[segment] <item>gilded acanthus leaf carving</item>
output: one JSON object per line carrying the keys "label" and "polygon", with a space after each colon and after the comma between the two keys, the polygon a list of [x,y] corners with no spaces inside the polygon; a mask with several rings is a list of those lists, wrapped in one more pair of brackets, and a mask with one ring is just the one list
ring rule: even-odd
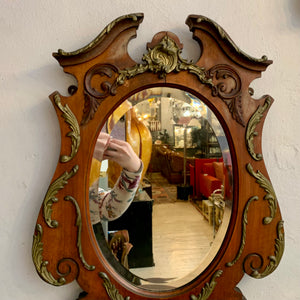
{"label": "gilded acanthus leaf carving", "polygon": [[53,203],[57,202],[58,200],[55,196],[58,192],[60,190],[64,188],[64,187],[68,182],[68,180],[76,174],[78,170],[78,165],[76,165],[72,168],[71,172],[65,172],[50,185],[46,194],[43,204],[43,214],[45,221],[49,227],[54,228],[58,227],[58,223],[56,220],[52,220],[51,216],[52,212],[52,207]]}
{"label": "gilded acanthus leaf carving", "polygon": [[[280,262],[284,251],[284,235],[283,222],[284,221],[280,220],[277,225],[277,237],[275,240],[275,251],[274,255],[268,257],[269,259],[269,263],[266,267],[263,272],[259,272],[263,265],[263,259],[261,255],[256,253],[252,254],[249,254],[245,259],[243,265],[245,273],[257,279],[263,278],[267,276],[273,272],[276,269]],[[251,272],[247,272],[247,267],[245,266],[250,266],[250,268]],[[258,265],[257,260],[259,261],[259,266],[255,268],[254,269],[254,265]],[[254,263],[255,258],[256,259],[256,263]]]}
{"label": "gilded acanthus leaf carving", "polygon": [[207,22],[213,27],[217,30],[220,36],[226,43],[230,44],[232,48],[234,48],[237,53],[246,58],[250,61],[255,62],[266,62],[268,61],[268,57],[265,55],[264,55],[260,58],[255,58],[249,55],[240,49],[233,41],[223,28],[217,24],[217,23],[210,19],[204,16],[199,16],[197,19],[197,23],[200,23],[204,21]]}
{"label": "gilded acanthus leaf carving", "polygon": [[160,78],[165,78],[166,75],[174,71],[178,72],[186,70],[196,75],[201,82],[202,83],[207,85],[212,86],[212,82],[210,78],[207,78],[206,73],[204,68],[199,67],[193,63],[189,63],[181,57],[181,51],[173,39],[166,35],[153,49],[148,49],[148,53],[144,54],[142,60],[147,64],[138,64],[132,68],[119,71],[120,74],[117,79],[117,85],[122,85],[126,80],[144,72],[149,71],[158,74]]}
{"label": "gilded acanthus leaf carving", "polygon": [[75,207],[77,215],[76,222],[76,226],[78,227],[77,240],[77,246],[79,254],[79,256],[85,268],[90,271],[95,270],[95,266],[91,265],[88,264],[85,259],[83,254],[81,240],[82,223],[81,216],[80,208],[77,202],[74,198],[70,196],[66,196],[64,199],[64,200],[72,202]]}
{"label": "gilded acanthus leaf carving", "polygon": [[275,192],[271,183],[260,171],[254,172],[252,165],[250,163],[246,166],[248,171],[255,179],[256,177],[256,181],[260,186],[260,187],[264,189],[267,194],[263,198],[268,201],[269,206],[270,210],[270,216],[263,219],[263,223],[266,225],[270,223],[271,223],[275,216],[277,209],[277,199],[275,193]]}
{"label": "gilded acanthus leaf carving", "polygon": [[[147,72],[151,72],[158,74],[159,78],[165,78],[167,74],[174,72],[187,71],[197,76],[200,82],[207,85],[212,88],[213,86],[211,78],[208,78],[205,69],[187,61],[181,57],[181,51],[173,39],[166,35],[158,44],[151,49],[149,48],[147,53],[143,55],[142,60],[146,63],[137,64],[131,68],[127,68],[123,70],[118,70],[115,66],[107,64],[100,65],[96,65],[87,72],[85,78],[85,104],[83,116],[81,124],[87,124],[94,116],[102,99],[103,99],[110,95],[115,96],[117,87],[123,85],[125,81],[138,75]],[[91,80],[93,76],[98,75],[105,76],[112,79],[114,73],[118,76],[110,82],[108,81],[103,81],[100,85],[99,91],[91,87]]]}
{"label": "gilded acanthus leaf carving", "polygon": [[130,15],[125,15],[120,17],[116,19],[105,27],[95,39],[85,46],[75,51],[69,52],[59,49],[57,54],[54,55],[57,56],[74,56],[85,53],[89,51],[94,48],[97,44],[101,43],[101,42],[105,36],[109,34],[112,29],[119,23],[123,20],[130,19],[134,20],[132,21],[137,21],[139,17],[143,16],[140,14],[128,14]]}
{"label": "gilded acanthus leaf carving", "polygon": [[197,296],[193,295],[190,296],[191,300],[207,300],[213,291],[217,283],[215,279],[221,276],[223,272],[222,270],[217,270],[213,275],[210,282],[205,284],[205,285],[202,289],[201,293]]}
{"label": "gilded acanthus leaf carving", "polygon": [[66,283],[66,281],[64,277],[60,277],[57,281],[53,276],[47,269],[48,261],[43,260],[43,243],[41,242],[43,233],[42,225],[38,224],[36,226],[36,233],[33,237],[32,254],[32,258],[36,269],[40,277],[45,281],[51,284],[56,286],[60,286]]}
{"label": "gilded acanthus leaf carving", "polygon": [[70,137],[72,142],[71,149],[71,154],[69,155],[61,155],[60,160],[60,161],[64,163],[69,161],[74,158],[74,157],[78,151],[78,150],[80,143],[80,130],[79,125],[75,116],[71,110],[68,105],[63,106],[61,103],[61,99],[58,93],[54,94],[54,99],[55,103],[59,109],[63,112],[63,117],[65,121],[70,127],[71,131],[67,134],[67,137]]}
{"label": "gilded acanthus leaf carving", "polygon": [[270,97],[267,97],[263,106],[259,106],[248,122],[246,133],[246,143],[248,151],[252,158],[257,161],[262,160],[262,154],[258,153],[255,153],[253,141],[255,136],[259,135],[258,134],[255,130],[257,125],[260,121],[263,116],[263,114],[269,107],[271,103]]}
{"label": "gilded acanthus leaf carving", "polygon": [[250,204],[254,201],[258,200],[258,197],[256,196],[252,196],[248,201],[244,209],[243,214],[242,233],[242,234],[239,251],[238,252],[236,256],[232,261],[227,263],[226,266],[230,267],[234,265],[239,259],[241,256],[245,246],[246,242],[246,227],[248,223],[248,212]]}
{"label": "gilded acanthus leaf carving", "polygon": [[[181,57],[181,50],[173,39],[166,34],[156,46],[149,48],[147,53],[143,55],[142,60],[145,63],[137,64],[130,68],[120,70],[115,66],[108,64],[99,64],[94,66],[86,73],[85,80],[85,90],[84,95],[85,99],[85,103],[83,115],[81,123],[83,125],[88,123],[94,116],[102,100],[109,96],[114,96],[118,87],[122,85],[128,80],[140,74],[147,72],[151,72],[157,74],[162,79],[172,72],[188,71],[190,73],[196,75],[200,82],[212,89],[212,95],[215,97],[220,97],[226,104],[234,119],[243,126],[245,126],[242,103],[241,88],[241,81],[237,72],[232,68],[227,65],[222,64],[214,66],[208,72],[204,68],[186,60]],[[96,75],[105,76],[113,80],[111,82],[104,80],[96,90],[91,85],[91,79]]]}
{"label": "gilded acanthus leaf carving", "polygon": [[103,284],[110,299],[113,300],[130,300],[130,297],[128,296],[124,298],[119,292],[116,288],[111,282],[107,275],[105,273],[101,272],[100,271],[99,275],[103,280],[104,281]]}

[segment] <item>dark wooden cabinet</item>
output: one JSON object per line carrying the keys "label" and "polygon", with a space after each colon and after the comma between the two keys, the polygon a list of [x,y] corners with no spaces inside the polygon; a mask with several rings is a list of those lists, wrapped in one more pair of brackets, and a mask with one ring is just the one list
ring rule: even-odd
{"label": "dark wooden cabinet", "polygon": [[129,268],[133,268],[148,267],[154,266],[153,250],[152,235],[152,211],[153,201],[144,190],[143,192],[142,190],[136,198],[132,203],[128,209],[121,217],[116,220],[108,222],[108,232],[126,229],[129,233],[129,240],[133,247],[130,251],[128,255],[128,260]]}

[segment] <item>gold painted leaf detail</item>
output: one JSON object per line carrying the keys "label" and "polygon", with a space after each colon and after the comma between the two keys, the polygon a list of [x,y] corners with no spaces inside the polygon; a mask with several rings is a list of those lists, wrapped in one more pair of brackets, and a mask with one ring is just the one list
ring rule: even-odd
{"label": "gold painted leaf detail", "polygon": [[[277,267],[279,264],[281,260],[284,250],[284,235],[283,222],[284,221],[280,220],[277,225],[277,237],[275,240],[275,251],[274,255],[268,257],[270,262],[269,263],[266,267],[264,271],[260,273],[259,270],[262,267],[263,263],[263,258],[258,254],[257,253],[248,255],[245,259],[244,262],[244,270],[246,269],[245,265],[249,265],[252,271],[249,275],[257,279],[260,279],[265,277],[272,273]],[[252,267],[255,265],[258,265],[253,263],[253,261],[255,258],[260,260],[260,266],[256,268]]]}
{"label": "gold painted leaf detail", "polygon": [[63,155],[60,157],[60,161],[64,163],[69,161],[74,158],[74,157],[78,151],[78,150],[80,143],[80,128],[77,120],[75,116],[71,110],[68,105],[63,106],[61,103],[61,99],[59,95],[60,94],[55,94],[54,97],[55,104],[56,104],[58,108],[62,111],[63,115],[62,115],[65,121],[70,127],[71,130],[66,136],[71,138],[71,154],[69,155]]}
{"label": "gold painted leaf detail", "polygon": [[263,224],[267,225],[271,223],[275,216],[277,209],[278,204],[277,203],[277,199],[275,193],[275,192],[271,183],[260,171],[254,172],[252,165],[249,163],[247,167],[248,172],[255,178],[260,187],[264,189],[267,194],[265,195],[264,199],[268,201],[269,206],[270,210],[270,216],[263,219]]}
{"label": "gold painted leaf detail", "polygon": [[189,63],[180,56],[181,52],[174,40],[169,37],[170,36],[166,36],[152,49],[148,49],[148,53],[144,54],[142,60],[147,64],[138,64],[131,68],[119,71],[119,75],[116,81],[117,85],[122,85],[128,79],[140,74],[144,73],[148,71],[158,74],[160,78],[165,78],[168,73],[175,71],[180,72],[178,71],[186,70],[196,75],[201,82],[208,85],[212,86],[212,82],[210,78],[207,78],[206,73],[204,69],[197,66],[192,63]]}
{"label": "gold painted leaf detail", "polygon": [[205,285],[202,289],[201,293],[197,296],[193,295],[190,296],[191,300],[207,300],[213,291],[217,283],[215,279],[221,276],[223,272],[222,270],[217,270],[212,277],[210,282],[205,284]]}
{"label": "gold painted leaf detail", "polygon": [[85,46],[75,51],[69,52],[65,51],[61,49],[58,50],[58,54],[61,56],[75,56],[79,54],[85,53],[89,51],[102,41],[105,36],[116,26],[116,24],[126,19],[131,19],[135,22],[139,19],[137,18],[142,16],[142,14],[128,14],[130,15],[125,15],[118,18],[113,21],[106,26],[95,39]]}
{"label": "gold painted leaf detail", "polygon": [[267,97],[263,106],[259,106],[253,115],[250,119],[247,126],[246,135],[246,143],[248,151],[250,155],[253,159],[257,161],[262,160],[262,154],[258,153],[259,154],[255,153],[254,148],[253,140],[258,134],[255,130],[257,125],[260,121],[263,116],[264,112],[268,109],[271,103],[270,97]]}
{"label": "gold painted leaf detail", "polygon": [[43,243],[41,242],[43,231],[42,227],[39,223],[36,226],[36,233],[33,237],[32,254],[32,258],[36,269],[40,277],[46,282],[56,286],[60,286],[66,283],[65,277],[61,277],[57,280],[53,277],[51,273],[47,270],[48,261],[43,260]]}
{"label": "gold painted leaf detail", "polygon": [[116,288],[110,281],[108,277],[105,273],[101,272],[100,271],[99,275],[103,280],[104,281],[103,284],[110,299],[113,300],[130,300],[130,297],[128,296],[124,298],[119,292]]}
{"label": "gold painted leaf detail", "polygon": [[248,201],[244,209],[243,216],[242,231],[242,235],[241,239],[240,246],[238,253],[233,261],[227,263],[226,266],[230,267],[232,266],[238,261],[242,254],[246,241],[246,227],[248,223],[248,218],[247,218],[249,207],[252,201],[257,200],[258,200],[258,197],[256,196],[252,196]]}
{"label": "gold painted leaf detail", "polygon": [[85,259],[83,254],[81,240],[81,235],[82,225],[81,214],[79,206],[77,202],[74,198],[70,196],[66,196],[64,199],[64,200],[72,202],[75,207],[77,215],[76,222],[76,226],[78,227],[77,242],[77,246],[79,254],[79,256],[85,268],[90,271],[95,270],[95,266],[91,265],[88,264]]}
{"label": "gold painted leaf detail", "polygon": [[268,61],[268,59],[266,55],[264,55],[260,58],[255,58],[249,55],[244,52],[237,46],[226,32],[222,27],[212,20],[204,16],[199,16],[197,19],[197,23],[201,23],[201,22],[205,21],[209,23],[216,29],[223,40],[224,40],[231,45],[232,49],[233,47],[237,53],[251,61],[256,62],[264,62]]}
{"label": "gold painted leaf detail", "polygon": [[46,194],[43,204],[43,214],[45,221],[49,227],[54,228],[58,227],[58,223],[56,220],[52,220],[51,216],[52,212],[52,206],[54,202],[55,204],[58,200],[55,196],[58,192],[60,190],[64,188],[64,187],[68,182],[68,180],[76,174],[78,170],[78,165],[76,165],[72,168],[71,172],[65,172],[50,185]]}

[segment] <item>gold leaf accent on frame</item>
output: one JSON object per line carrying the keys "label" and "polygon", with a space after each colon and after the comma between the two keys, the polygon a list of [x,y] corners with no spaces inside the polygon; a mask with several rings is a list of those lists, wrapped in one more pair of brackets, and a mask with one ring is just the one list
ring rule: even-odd
{"label": "gold leaf accent on frame", "polygon": [[84,53],[88,52],[90,49],[94,48],[96,44],[100,43],[105,36],[109,33],[116,24],[125,19],[132,19],[133,21],[137,21],[138,17],[142,17],[144,15],[142,14],[128,14],[130,15],[125,15],[118,18],[113,21],[106,26],[95,39],[85,46],[75,51],[69,52],[67,52],[61,49],[58,50],[58,55],[65,56],[73,56]]}
{"label": "gold leaf accent on frame", "polygon": [[265,270],[261,273],[259,273],[259,269],[262,267],[256,268],[254,270],[252,261],[250,260],[254,257],[259,257],[261,261],[261,266],[263,262],[263,260],[261,257],[256,254],[251,254],[246,257],[244,261],[244,270],[245,268],[245,263],[249,264],[253,272],[249,275],[257,279],[260,279],[265,277],[272,273],[277,267],[279,264],[281,260],[284,250],[284,232],[283,225],[284,221],[280,220],[277,225],[277,237],[275,240],[275,255],[273,256],[269,256],[270,263],[266,266]]}
{"label": "gold leaf accent on frame", "polygon": [[200,22],[205,21],[213,25],[218,32],[222,39],[226,41],[234,48],[237,53],[251,61],[256,62],[264,62],[268,60],[267,56],[265,55],[264,55],[260,58],[255,58],[247,54],[238,47],[233,41],[230,37],[221,26],[220,26],[212,20],[208,18],[203,16],[199,16],[197,19],[197,23],[202,23]]}
{"label": "gold leaf accent on frame", "polygon": [[58,223],[56,220],[52,220],[51,218],[52,210],[52,204],[58,201],[58,200],[55,196],[58,192],[60,190],[64,188],[64,186],[68,183],[67,179],[68,180],[76,174],[78,170],[78,165],[75,165],[69,173],[66,171],[50,185],[46,194],[43,204],[43,214],[45,221],[49,227],[54,228],[58,227]]}
{"label": "gold leaf accent on frame", "polygon": [[[149,71],[158,74],[159,78],[165,78],[167,74],[173,72],[187,71],[197,76],[201,83],[205,84],[212,88],[214,87],[211,77],[209,79],[206,70],[192,63],[189,63],[184,59],[180,57],[181,51],[174,40],[168,36],[165,36],[155,47],[148,49],[148,53],[144,54],[142,58],[143,64],[137,64],[131,68],[120,70],[115,66],[108,64],[100,64],[96,65],[87,71],[85,79],[85,91],[84,95],[85,101],[85,105],[81,125],[87,124],[94,116],[101,101],[109,95],[114,96],[118,87],[124,84],[126,80]],[[96,90],[90,83],[91,79],[95,75],[105,76],[111,80],[111,82],[104,80],[100,85],[100,89]],[[115,73],[119,75],[115,79],[111,79]]]}
{"label": "gold leaf accent on frame", "polygon": [[255,129],[257,125],[260,121],[263,116],[263,114],[269,107],[271,103],[271,101],[270,97],[267,97],[263,106],[259,106],[248,122],[246,133],[246,143],[248,151],[250,155],[253,159],[257,161],[262,160],[263,156],[260,154],[255,153],[254,148],[253,140],[255,136],[259,135],[258,134],[255,130]]}
{"label": "gold leaf accent on frame", "polygon": [[78,150],[80,143],[80,129],[79,125],[75,116],[68,106],[67,103],[64,107],[61,103],[61,99],[59,95],[60,94],[56,94],[55,93],[54,98],[55,103],[59,109],[63,112],[63,115],[62,115],[65,120],[65,122],[69,125],[71,130],[66,136],[71,138],[72,143],[71,148],[71,153],[68,157],[68,155],[61,155],[60,159],[61,160],[59,161],[64,163],[69,161],[74,158],[74,157],[78,151]]}
{"label": "gold leaf accent on frame", "polygon": [[175,71],[179,72],[183,70],[186,70],[196,75],[201,82],[210,86],[213,86],[211,79],[207,78],[206,74],[205,69],[197,66],[192,63],[189,63],[180,56],[181,52],[174,40],[169,37],[170,36],[166,36],[152,49],[148,49],[148,53],[143,55],[142,60],[147,64],[138,64],[131,68],[119,71],[119,75],[116,81],[116,85],[123,85],[126,80],[135,76],[149,71],[154,73],[158,73],[160,78],[165,78],[168,73]]}
{"label": "gold leaf accent on frame", "polygon": [[87,263],[84,257],[81,244],[81,233],[82,225],[81,214],[79,206],[77,202],[73,197],[68,195],[69,196],[64,197],[64,200],[72,202],[75,207],[77,215],[76,224],[77,228],[78,226],[77,242],[77,246],[79,254],[79,256],[85,268],[90,271],[95,270],[95,266],[87,264]]}
{"label": "gold leaf accent on frame", "polygon": [[130,300],[130,297],[128,296],[124,298],[119,292],[116,288],[110,281],[108,277],[105,273],[101,272],[100,271],[99,276],[103,279],[104,283],[103,284],[110,299],[113,300]]}
{"label": "gold leaf accent on frame", "polygon": [[65,285],[66,281],[64,277],[61,277],[57,280],[53,277],[51,273],[47,270],[48,261],[43,260],[43,243],[41,242],[43,231],[42,227],[39,223],[36,226],[36,233],[33,237],[32,254],[32,258],[36,269],[40,277],[45,281],[53,285],[58,286]]}
{"label": "gold leaf accent on frame", "polygon": [[226,266],[230,267],[234,265],[238,260],[243,252],[246,241],[246,227],[248,223],[248,219],[247,216],[250,204],[251,204],[251,202],[255,200],[255,201],[259,199],[258,198],[257,196],[252,196],[248,201],[244,209],[243,216],[242,230],[242,234],[240,246],[238,253],[233,261],[227,263]]}
{"label": "gold leaf accent on frame", "polygon": [[267,200],[269,205],[270,211],[270,216],[263,219],[263,224],[267,225],[267,224],[271,223],[275,216],[277,209],[277,199],[275,193],[275,192],[271,183],[260,171],[254,172],[252,165],[250,163],[248,164],[247,165],[247,169],[250,174],[255,178],[256,178],[256,182],[260,185],[260,187],[264,189],[267,194],[264,196],[264,200]]}
{"label": "gold leaf accent on frame", "polygon": [[203,287],[201,292],[198,296],[192,295],[190,296],[191,300],[207,300],[213,291],[217,283],[215,280],[217,278],[221,276],[223,272],[222,270],[217,270],[213,275],[211,279],[210,283],[206,283],[204,287]]}

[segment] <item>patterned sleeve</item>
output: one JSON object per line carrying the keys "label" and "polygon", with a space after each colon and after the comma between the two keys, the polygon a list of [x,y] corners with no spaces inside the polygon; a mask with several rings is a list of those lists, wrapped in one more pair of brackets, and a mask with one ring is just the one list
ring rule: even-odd
{"label": "patterned sleeve", "polygon": [[123,169],[114,187],[110,191],[106,191],[99,187],[98,186],[98,182],[96,182],[90,187],[89,192],[89,206],[91,221],[93,225],[101,221],[106,220],[110,221],[118,218],[124,213],[131,203],[134,197],[140,181],[141,175],[143,169],[143,165],[141,161],[141,168],[136,172],[130,172],[125,169]]}

